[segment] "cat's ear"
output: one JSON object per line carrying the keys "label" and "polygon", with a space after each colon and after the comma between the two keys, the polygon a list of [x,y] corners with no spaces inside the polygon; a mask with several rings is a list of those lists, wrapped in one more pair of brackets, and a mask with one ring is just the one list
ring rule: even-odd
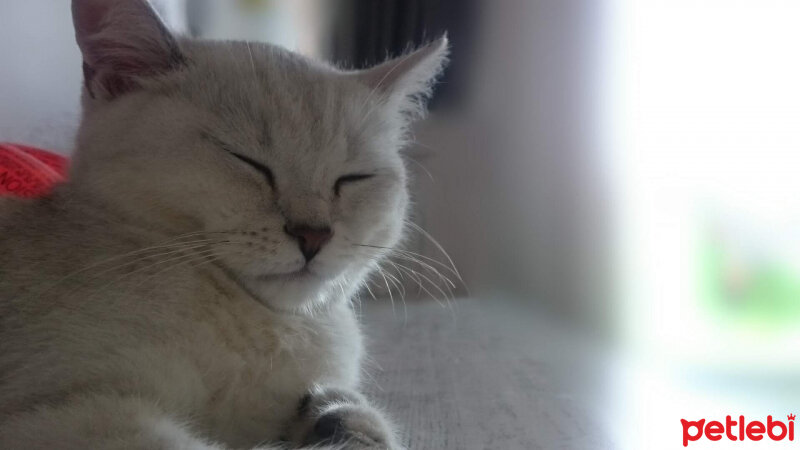
{"label": "cat's ear", "polygon": [[85,88],[91,97],[111,99],[137,88],[141,79],[169,71],[184,64],[184,58],[176,41],[146,0],[72,0],[72,10],[77,42],[82,52]]}
{"label": "cat's ear", "polygon": [[422,102],[430,96],[433,84],[442,71],[448,61],[449,45],[447,36],[445,35],[438,39],[411,52],[357,73],[361,82],[372,88],[373,91],[392,101],[399,102],[400,108],[414,112],[421,112]]}

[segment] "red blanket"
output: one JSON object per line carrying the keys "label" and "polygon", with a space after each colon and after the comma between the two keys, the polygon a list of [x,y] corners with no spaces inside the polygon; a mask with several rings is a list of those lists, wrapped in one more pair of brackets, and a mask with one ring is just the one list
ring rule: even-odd
{"label": "red blanket", "polygon": [[43,195],[49,192],[55,184],[65,179],[69,161],[66,157],[44,150],[18,144],[6,143],[0,143],[0,196],[9,195],[24,197],[35,197]]}

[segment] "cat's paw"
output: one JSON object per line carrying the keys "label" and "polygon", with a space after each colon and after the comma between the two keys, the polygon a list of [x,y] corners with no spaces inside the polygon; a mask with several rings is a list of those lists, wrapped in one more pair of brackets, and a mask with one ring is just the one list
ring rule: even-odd
{"label": "cat's paw", "polygon": [[300,401],[298,419],[293,431],[293,440],[305,446],[316,445],[332,445],[345,449],[397,449],[390,425],[379,411],[368,404],[365,398],[360,394],[352,391],[334,388],[315,388]]}
{"label": "cat's paw", "polygon": [[311,432],[306,437],[306,444],[329,444],[340,445],[346,449],[388,449],[393,448],[389,427],[379,412],[367,405],[350,405],[337,406],[329,409],[315,419]]}

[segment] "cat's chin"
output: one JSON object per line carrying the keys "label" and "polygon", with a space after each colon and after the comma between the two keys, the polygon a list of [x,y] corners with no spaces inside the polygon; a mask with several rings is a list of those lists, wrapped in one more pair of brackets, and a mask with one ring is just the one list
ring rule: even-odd
{"label": "cat's chin", "polygon": [[302,310],[306,309],[310,306],[321,304],[327,301],[327,279],[316,274],[307,268],[292,272],[276,274],[266,274],[240,279],[240,283],[248,290],[253,297],[261,303],[271,308],[285,311]]}
{"label": "cat's chin", "polygon": [[312,278],[319,278],[319,276],[310,270],[307,265],[302,268],[292,272],[272,274],[264,274],[256,277],[259,281],[268,282],[307,281]]}

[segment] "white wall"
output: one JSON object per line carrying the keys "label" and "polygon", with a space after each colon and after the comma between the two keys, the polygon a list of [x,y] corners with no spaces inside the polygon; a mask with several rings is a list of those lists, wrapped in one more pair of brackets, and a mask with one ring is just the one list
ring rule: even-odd
{"label": "white wall", "polygon": [[[607,189],[600,146],[601,30],[604,23],[602,3],[588,0],[540,1],[481,1],[480,21],[476,27],[478,47],[470,57],[472,82],[461,111],[441,111],[421,126],[416,139],[425,145],[415,150],[435,179],[418,174],[420,222],[451,254],[473,293],[505,293],[529,303],[538,303],[576,319],[606,326],[612,313],[609,306]],[[428,245],[424,252],[432,255],[437,251]]]}
{"label": "white wall", "polygon": [[70,1],[37,0],[11,1],[0,1],[0,81],[0,141],[13,141],[27,143],[66,152],[71,149],[73,135],[79,112],[79,100],[81,81],[81,59],[74,38],[70,13]]}
{"label": "white wall", "polygon": [[321,54],[320,40],[326,38],[332,15],[329,9],[332,5],[318,0],[264,0],[257,2],[243,2],[208,0],[193,0],[188,6],[195,9],[195,16],[199,11],[199,33],[201,37],[209,39],[232,39],[268,42],[310,56],[317,56]]}
{"label": "white wall", "polygon": [[[64,153],[71,151],[80,112],[80,92],[82,81],[81,56],[74,37],[69,0],[5,0],[0,2],[0,141],[12,141],[39,146]],[[158,5],[162,14],[172,28],[185,29],[185,21],[182,15],[182,0],[160,0]]]}

